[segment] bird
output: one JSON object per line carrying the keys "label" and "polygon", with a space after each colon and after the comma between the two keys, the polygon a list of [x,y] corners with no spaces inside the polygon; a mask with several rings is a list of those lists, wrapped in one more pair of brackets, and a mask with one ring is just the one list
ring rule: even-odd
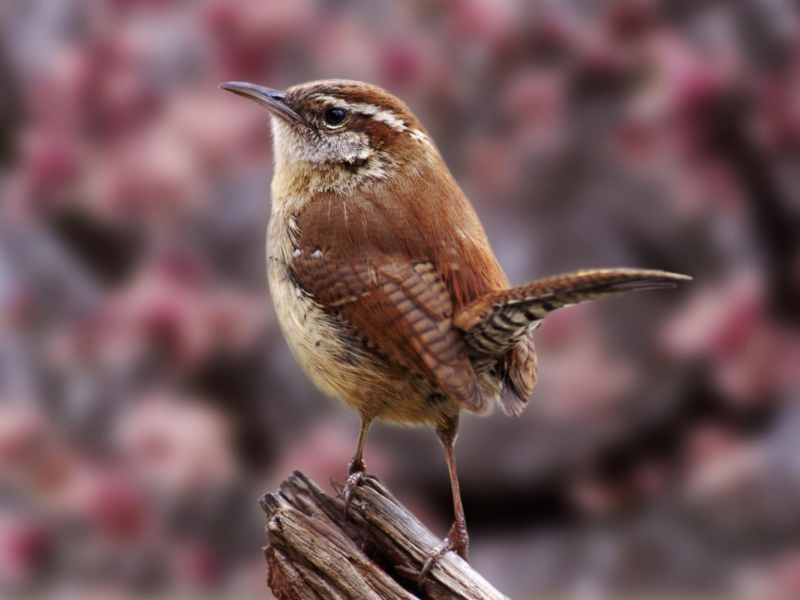
{"label": "bird", "polygon": [[218,87],[258,103],[271,113],[274,169],[271,190],[271,212],[267,233],[268,286],[283,334],[299,364],[318,388],[354,408],[361,420],[360,432],[343,491],[345,514],[356,489],[366,475],[363,451],[370,425],[379,420],[402,425],[432,425],[444,449],[453,495],[454,523],[442,543],[432,549],[421,567],[420,580],[451,550],[468,561],[468,536],[456,469],[454,447],[462,411],[484,415],[496,403],[509,416],[519,416],[527,406],[537,381],[537,358],[532,334],[547,315],[566,306],[628,292],[672,287],[690,277],[665,271],[626,268],[581,270],[511,287],[495,256],[475,210],[455,180],[428,131],[400,99],[376,85],[354,81],[333,79],[303,83],[281,91],[243,82],[225,82]]}

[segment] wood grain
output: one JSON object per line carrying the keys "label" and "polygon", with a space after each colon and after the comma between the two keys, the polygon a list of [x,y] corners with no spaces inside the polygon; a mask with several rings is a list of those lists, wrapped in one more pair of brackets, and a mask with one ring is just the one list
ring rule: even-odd
{"label": "wood grain", "polygon": [[427,555],[440,541],[403,507],[378,480],[368,476],[358,488],[346,522],[343,513],[343,501],[339,498],[340,485],[332,482],[337,496],[329,496],[304,474],[296,471],[282,483],[277,492],[265,495],[260,502],[267,518],[268,546],[264,549],[269,571],[268,583],[275,596],[282,600],[329,598],[333,599],[508,600],[455,553],[448,553],[432,571],[421,585],[417,583],[418,573]]}

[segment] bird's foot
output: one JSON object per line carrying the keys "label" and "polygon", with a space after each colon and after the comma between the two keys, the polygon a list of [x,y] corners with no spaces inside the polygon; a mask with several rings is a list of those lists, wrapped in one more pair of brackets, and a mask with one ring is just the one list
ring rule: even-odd
{"label": "bird's foot", "polygon": [[468,562],[468,538],[465,521],[461,520],[456,520],[446,538],[430,552],[419,574],[419,582],[421,583],[430,571],[448,551],[455,551],[462,558]]}
{"label": "bird's foot", "polygon": [[355,489],[367,474],[363,471],[356,471],[349,476],[342,490],[344,497],[344,511],[345,519],[347,519],[348,511],[353,498],[353,494]]}
{"label": "bird's foot", "polygon": [[444,554],[455,549],[453,542],[447,537],[446,537],[441,544],[437,545],[429,554],[419,574],[419,580],[420,584],[424,580],[428,573],[438,562]]}
{"label": "bird's foot", "polygon": [[353,494],[355,489],[366,476],[366,466],[363,461],[352,460],[349,466],[349,475],[342,490],[344,498],[344,514],[345,520],[347,520],[348,510],[353,498]]}

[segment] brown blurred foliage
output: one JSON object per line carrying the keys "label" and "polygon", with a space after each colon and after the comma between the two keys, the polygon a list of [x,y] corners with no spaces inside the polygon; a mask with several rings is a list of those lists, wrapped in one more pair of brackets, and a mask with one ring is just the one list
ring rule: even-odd
{"label": "brown blurred foliage", "polygon": [[[511,597],[611,598],[621,596],[792,598],[800,597],[800,282],[800,63],[797,4],[787,0],[685,1],[359,0],[5,0],[0,11],[0,591],[107,598],[209,592],[233,598],[265,594],[262,522],[255,500],[296,467],[318,479],[343,478],[357,430],[355,418],[311,388],[280,337],[266,290],[263,249],[271,172],[269,124],[266,113],[217,89],[219,81],[247,80],[277,88],[317,78],[348,77],[380,84],[405,99],[433,135],[462,187],[477,207],[502,266],[514,283],[582,267],[640,266],[689,273],[696,281],[675,292],[649,294],[570,309],[551,317],[537,335],[541,376],[532,407],[521,419],[467,419],[457,448],[475,567]],[[379,427],[367,444],[367,465],[441,535],[450,518],[448,478],[431,432]]]}

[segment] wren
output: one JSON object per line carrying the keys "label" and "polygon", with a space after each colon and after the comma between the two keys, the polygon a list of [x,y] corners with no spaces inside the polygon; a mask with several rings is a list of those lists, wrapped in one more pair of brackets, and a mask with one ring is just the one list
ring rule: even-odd
{"label": "wren", "polygon": [[445,450],[453,494],[455,521],[443,543],[431,552],[421,571],[421,579],[449,549],[468,558],[468,537],[456,471],[454,448],[461,411],[483,414],[496,402],[507,415],[519,416],[527,405],[537,379],[533,332],[549,313],[568,305],[633,291],[670,287],[690,277],[656,270],[622,269],[582,270],[511,287],[496,259],[474,209],[453,178],[429,134],[403,102],[375,85],[345,80],[325,80],[298,85],[281,92],[247,83],[229,82],[219,87],[255,101],[271,111],[275,164],[267,248],[269,287],[283,334],[300,365],[323,392],[352,406],[362,419],[360,433],[345,488],[345,511],[364,472],[363,448],[370,425],[377,419],[395,423],[433,426]]}

